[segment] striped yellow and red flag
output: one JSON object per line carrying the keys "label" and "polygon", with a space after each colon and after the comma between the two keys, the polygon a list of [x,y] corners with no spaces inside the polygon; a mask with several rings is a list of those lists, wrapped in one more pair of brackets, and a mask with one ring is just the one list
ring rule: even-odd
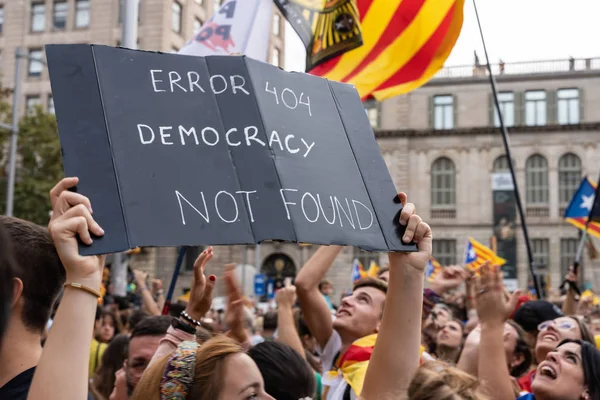
{"label": "striped yellow and red flag", "polygon": [[487,260],[493,264],[501,266],[505,264],[506,260],[496,255],[491,249],[472,238],[468,238],[465,251],[465,259],[464,263],[466,267],[473,271],[477,271]]}
{"label": "striped yellow and red flag", "polygon": [[[354,84],[362,98],[374,97],[379,100],[406,93],[421,86],[431,79],[442,66],[449,55],[462,29],[464,0],[356,0],[356,6],[360,20],[363,45],[319,64],[308,72],[330,79]],[[344,36],[335,31],[336,24],[330,25],[327,34],[316,32],[317,24],[313,24],[313,35],[327,37]],[[329,25],[320,24],[321,29]]]}

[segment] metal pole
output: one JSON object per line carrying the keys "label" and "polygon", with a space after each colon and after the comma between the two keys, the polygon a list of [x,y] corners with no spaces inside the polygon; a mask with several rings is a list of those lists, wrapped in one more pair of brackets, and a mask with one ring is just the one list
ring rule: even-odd
{"label": "metal pole", "polygon": [[12,112],[11,137],[9,159],[9,171],[6,204],[6,216],[13,216],[14,196],[16,169],[17,146],[18,132],[18,121],[19,117],[18,112],[18,107],[20,99],[20,91],[21,81],[20,77],[21,69],[21,57],[20,48],[18,47],[15,52],[15,73]]}
{"label": "metal pole", "polygon": [[255,247],[255,268],[257,272],[260,271],[260,244],[256,244]]}
{"label": "metal pole", "polygon": [[538,299],[543,299],[543,294],[540,290],[540,286],[535,273],[534,268],[535,264],[527,227],[525,215],[522,204],[515,173],[507,129],[504,123],[500,107],[495,79],[491,67],[480,21],[475,0],[473,0],[474,7],[486,60],[487,67],[491,85],[495,107],[498,114],[501,131],[509,168],[514,185],[514,190],[516,199],[517,207],[521,221],[522,227],[527,253],[530,273],[533,280]]}
{"label": "metal pole", "polygon": [[[121,43],[123,47],[135,49],[137,46],[137,13],[138,9],[137,6],[138,0],[124,0],[122,7],[122,28]],[[123,262],[123,257],[122,253],[115,253],[111,274],[111,279],[115,292],[114,294],[118,296],[126,296],[127,280],[127,270],[126,266]]]}
{"label": "metal pole", "polygon": [[180,269],[187,251],[187,246],[182,246],[179,251],[178,257],[176,263],[173,273],[166,299],[165,298],[165,303],[162,311],[162,315],[168,315],[177,280],[180,273]]}
{"label": "metal pole", "polygon": [[138,15],[138,0],[124,0],[122,8],[122,23],[121,46],[126,48],[137,49],[137,37]]}

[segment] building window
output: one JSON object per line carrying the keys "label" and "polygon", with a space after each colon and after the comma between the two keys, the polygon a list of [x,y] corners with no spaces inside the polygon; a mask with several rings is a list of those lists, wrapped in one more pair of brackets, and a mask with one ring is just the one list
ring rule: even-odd
{"label": "building window", "polygon": [[280,35],[281,25],[281,18],[279,14],[275,13],[273,19],[273,35],[277,37],[281,36]]}
{"label": "building window", "polygon": [[[510,127],[514,126],[515,122],[515,115],[514,96],[514,92],[498,92],[498,98],[500,109],[502,113],[503,121],[506,127]],[[495,128],[500,126],[500,122],[497,110],[496,109],[495,104],[491,104],[494,108],[494,124]]]}
{"label": "building window", "polygon": [[494,160],[493,167],[493,172],[508,172],[510,171],[508,163],[508,159],[506,155],[503,155],[498,157]]}
{"label": "building window", "polygon": [[[560,244],[561,268],[561,277],[564,277],[568,272],[569,268],[573,263],[577,252],[578,240],[574,238],[570,238],[566,239],[561,239]],[[580,270],[580,276],[584,276],[583,275]]]}
{"label": "building window", "polygon": [[32,49],[29,51],[28,68],[28,76],[40,76],[42,72],[43,68],[43,63],[36,60],[42,60],[43,56],[43,53],[41,49]]}
{"label": "building window", "polygon": [[181,28],[182,8],[180,4],[176,1],[173,1],[172,6],[172,18],[171,25],[172,23],[172,28],[173,32],[180,33],[181,33]]}
{"label": "building window", "polygon": [[374,100],[370,99],[372,100],[368,100],[363,103],[365,108],[366,113],[372,128],[374,128],[374,129],[379,127],[379,108],[378,103]]}
{"label": "building window", "polygon": [[567,153],[560,158],[558,164],[559,186],[559,204],[562,209],[567,206],[580,184],[582,177],[581,159],[576,155],[571,153]]}
{"label": "building window", "polygon": [[200,30],[202,26],[202,22],[200,19],[196,18],[194,19],[193,28],[193,33],[195,34]]}
{"label": "building window", "polygon": [[433,97],[434,116],[434,129],[453,129],[454,125],[454,100],[452,95],[438,95]]}
{"label": "building window", "polygon": [[527,126],[542,126],[547,124],[547,119],[546,92],[543,90],[525,91],[525,117]]}
{"label": "building window", "polygon": [[65,29],[68,10],[68,6],[66,1],[55,1],[53,11],[53,29]]}
{"label": "building window", "polygon": [[561,89],[557,91],[558,123],[562,125],[575,124],[579,123],[580,119],[579,110],[579,89]]}
{"label": "building window", "polygon": [[51,95],[48,96],[48,100],[47,109],[49,114],[55,114],[55,110],[53,96]]}
{"label": "building window", "polygon": [[274,47],[273,47],[272,51],[271,64],[275,66],[280,67],[280,51],[278,48]]}
{"label": "building window", "polygon": [[454,218],[455,214],[456,194],[455,195],[456,185],[456,173],[454,163],[448,158],[443,157],[438,159],[432,164],[431,173],[431,195],[432,217],[437,218]]}
{"label": "building window", "polygon": [[35,111],[35,107],[40,106],[41,104],[41,100],[39,95],[29,95],[27,96],[26,97],[26,111],[28,115],[32,115]]}
{"label": "building window", "polygon": [[549,249],[550,245],[549,243],[549,239],[532,239],[532,246],[534,261],[537,267],[549,267],[549,256],[550,252]]}
{"label": "building window", "polygon": [[548,212],[549,191],[548,184],[548,165],[546,160],[543,156],[535,154],[529,157],[526,162],[526,191],[527,213],[534,217],[548,217]]}
{"label": "building window", "polygon": [[457,261],[456,256],[456,241],[452,239],[436,239],[433,243],[433,257],[443,266],[455,265]]}
{"label": "building window", "polygon": [[32,3],[31,8],[31,32],[43,32],[45,29],[45,3]]}
{"label": "building window", "polygon": [[90,5],[89,0],[75,0],[75,28],[84,28],[89,27],[90,19]]}
{"label": "building window", "polygon": [[0,5],[0,34],[1,34],[3,30],[4,16],[4,11],[3,6]]}

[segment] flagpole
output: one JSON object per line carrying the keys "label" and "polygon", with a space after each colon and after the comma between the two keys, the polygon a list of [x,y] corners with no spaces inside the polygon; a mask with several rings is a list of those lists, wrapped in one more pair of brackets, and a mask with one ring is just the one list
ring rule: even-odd
{"label": "flagpole", "polygon": [[533,279],[534,285],[538,299],[543,299],[543,293],[541,292],[539,283],[535,274],[534,266],[535,266],[526,220],[517,183],[509,141],[508,132],[503,120],[499,102],[495,79],[491,68],[480,20],[475,0],[473,0],[473,4],[481,38],[489,77],[491,85],[495,108],[498,115],[502,136],[509,168],[514,185],[513,184],[516,199],[516,203],[520,218],[526,247],[530,273]]}

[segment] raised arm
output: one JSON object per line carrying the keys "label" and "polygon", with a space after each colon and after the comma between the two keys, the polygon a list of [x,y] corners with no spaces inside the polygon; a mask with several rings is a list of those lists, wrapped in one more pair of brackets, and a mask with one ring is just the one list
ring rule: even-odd
{"label": "raised arm", "polygon": [[304,350],[294,319],[293,312],[293,308],[296,298],[296,288],[289,281],[286,277],[285,287],[277,291],[276,298],[278,309],[278,321],[277,325],[278,331],[278,336],[277,341],[287,345],[296,351],[302,358],[307,359]]}
{"label": "raised arm", "polygon": [[515,308],[520,292],[516,290],[507,301],[503,291],[502,274],[499,267],[495,266],[490,267],[488,263],[481,267],[480,277],[476,281],[477,310],[481,323],[481,335],[478,362],[478,375],[491,399],[496,400],[502,400],[515,399],[515,394],[508,367],[504,347],[504,325]]}
{"label": "raised arm", "polygon": [[136,284],[137,289],[142,297],[143,305],[148,313],[155,316],[162,314],[156,303],[149,288],[147,287],[146,282],[149,274],[144,271],[137,269],[133,271],[134,273]]}
{"label": "raised arm", "polygon": [[86,399],[88,392],[88,373],[89,351],[92,340],[97,297],[94,293],[100,290],[105,256],[79,256],[77,236],[88,246],[92,243],[91,233],[100,237],[105,233],[92,217],[91,204],[87,198],[79,194],[67,191],[78,183],[78,178],[65,178],[55,186],[51,193],[53,213],[49,229],[59,256],[66,271],[66,287],[46,342],[29,391],[28,399],[33,400]]}
{"label": "raised arm", "polygon": [[[369,363],[363,388],[360,398],[364,400],[375,400],[393,398],[405,398],[408,387],[413,376],[419,365],[424,272],[432,250],[432,235],[430,227],[416,214],[414,205],[409,203],[404,205],[399,222],[407,227],[403,239],[406,244],[412,241],[418,244],[418,253],[389,253],[390,275],[383,317],[374,350]],[[406,203],[406,196],[402,192],[399,197],[403,204]]]}
{"label": "raised arm", "polygon": [[341,251],[343,247],[339,246],[321,246],[309,260],[305,264],[301,269],[296,277],[295,284],[299,301],[303,311],[305,320],[308,327],[320,346],[324,348],[333,332],[333,325],[331,312],[324,297],[318,290],[318,284],[324,277]]}

